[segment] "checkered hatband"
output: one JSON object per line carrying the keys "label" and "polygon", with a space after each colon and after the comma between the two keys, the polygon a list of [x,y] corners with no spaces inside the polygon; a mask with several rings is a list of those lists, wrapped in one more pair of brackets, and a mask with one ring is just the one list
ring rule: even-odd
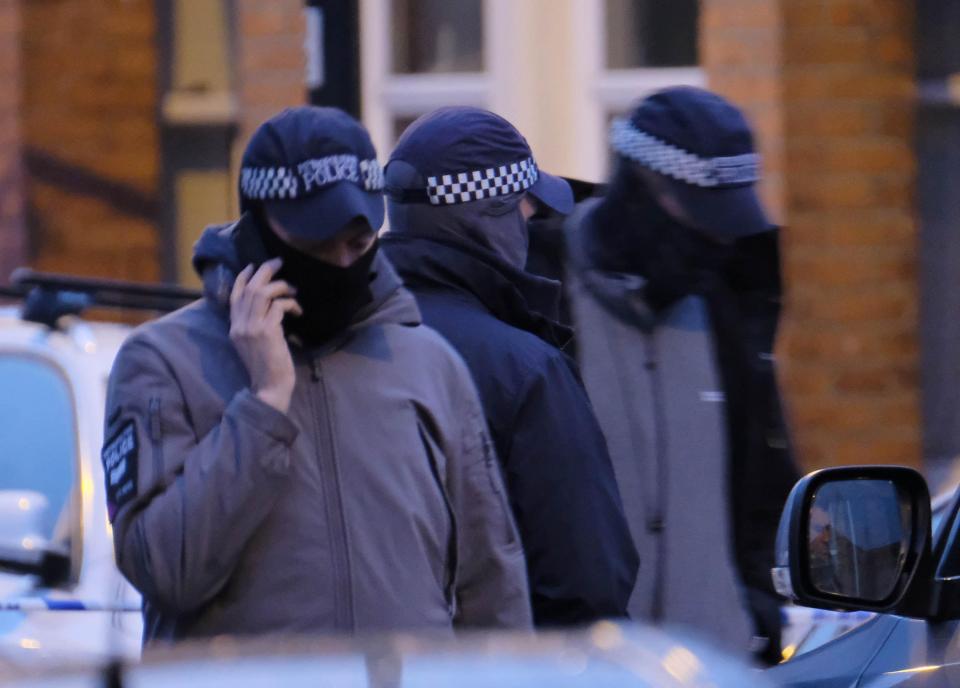
{"label": "checkered hatband", "polygon": [[258,200],[275,199],[293,199],[298,197],[300,186],[299,180],[291,169],[282,167],[248,167],[241,170],[240,184],[241,192],[245,198]]}
{"label": "checkered hatband", "polygon": [[295,199],[311,195],[332,184],[343,181],[348,181],[361,186],[367,191],[381,191],[384,186],[383,170],[376,159],[361,160],[353,155],[346,154],[306,160],[293,167],[242,167],[240,177],[241,194],[247,199],[258,200]]}
{"label": "checkered hatband", "polygon": [[711,158],[704,158],[665,142],[636,128],[627,119],[615,119],[610,128],[610,144],[616,152],[657,172],[689,184],[706,188],[731,185],[741,185],[756,182],[759,178],[759,155],[755,153]]}
{"label": "checkered hatband", "polygon": [[428,177],[426,193],[430,203],[434,205],[462,203],[524,191],[535,184],[539,176],[538,169],[532,157],[514,163],[483,169]]}

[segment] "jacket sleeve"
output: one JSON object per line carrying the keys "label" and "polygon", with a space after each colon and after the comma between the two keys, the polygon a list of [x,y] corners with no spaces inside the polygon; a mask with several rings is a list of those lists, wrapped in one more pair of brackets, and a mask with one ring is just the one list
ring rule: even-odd
{"label": "jacket sleeve", "polygon": [[512,436],[504,463],[511,501],[527,554],[535,622],[538,626],[583,624],[602,618],[627,617],[627,605],[635,583],[639,561],[628,527],[606,442],[572,362],[559,351],[549,361],[545,369],[534,374],[519,399]]}
{"label": "jacket sleeve", "polygon": [[158,351],[145,341],[131,340],[121,349],[110,374],[103,459],[109,514],[113,524],[116,559],[122,572],[150,603],[174,615],[196,610],[216,595],[229,578],[251,535],[269,512],[289,469],[289,449],[297,435],[297,427],[283,414],[257,399],[249,390],[240,391],[229,402],[218,425],[201,437],[197,437],[178,382]]}
{"label": "jacket sleeve", "polygon": [[456,627],[529,629],[532,624],[527,576],[521,541],[511,514],[496,457],[477,394],[465,368],[459,377],[463,387],[461,394],[464,404],[458,416],[462,424],[456,454],[452,459],[455,475],[451,476],[451,495],[458,525],[458,562],[456,574],[457,609],[454,621]]}

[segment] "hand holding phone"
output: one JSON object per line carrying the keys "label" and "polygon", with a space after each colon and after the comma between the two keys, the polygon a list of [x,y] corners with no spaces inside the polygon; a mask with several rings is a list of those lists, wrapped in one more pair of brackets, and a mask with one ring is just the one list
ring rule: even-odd
{"label": "hand holding phone", "polygon": [[265,262],[257,269],[250,263],[237,277],[230,296],[230,337],[250,376],[252,391],[264,402],[284,413],[288,411],[295,382],[293,361],[283,333],[282,320],[287,313],[301,315],[303,311],[295,299],[295,289],[285,281],[273,280],[282,263],[278,257]]}

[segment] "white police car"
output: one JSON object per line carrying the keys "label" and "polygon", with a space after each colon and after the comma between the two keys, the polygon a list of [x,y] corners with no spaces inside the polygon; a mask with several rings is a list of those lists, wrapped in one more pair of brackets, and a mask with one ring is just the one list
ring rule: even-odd
{"label": "white police car", "polygon": [[125,666],[61,669],[6,684],[13,688],[44,688],[67,685],[78,688],[127,685],[148,688],[173,686],[251,688],[262,686],[329,686],[365,688],[436,688],[452,686],[459,688],[523,688],[544,686],[563,688],[772,688],[777,685],[758,669],[685,634],[638,625],[601,622],[589,628],[565,632],[479,632],[454,638],[412,633],[353,638],[270,638],[250,640],[224,638],[150,651],[141,663]]}
{"label": "white police car", "polygon": [[16,288],[3,290],[5,296],[20,296],[23,304],[0,308],[0,672],[53,664],[98,662],[109,657],[137,658],[140,647],[141,626],[139,596],[115,567],[111,531],[106,512],[100,455],[107,378],[114,358],[130,328],[125,325],[89,322],[74,315],[91,306],[103,305],[167,310],[196,295],[183,290],[68,278],[18,271],[14,277]]}

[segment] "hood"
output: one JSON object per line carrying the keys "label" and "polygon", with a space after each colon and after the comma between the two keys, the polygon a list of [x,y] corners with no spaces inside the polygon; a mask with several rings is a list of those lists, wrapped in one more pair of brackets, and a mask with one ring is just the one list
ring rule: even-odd
{"label": "hood", "polygon": [[[208,226],[195,245],[192,261],[195,270],[202,280],[204,296],[211,303],[223,309],[228,310],[230,293],[237,275],[246,265],[240,254],[234,235],[238,222]],[[376,324],[393,323],[413,326],[421,323],[420,312],[412,295],[404,289],[396,271],[381,250],[373,261],[372,272],[374,277],[371,283],[372,302],[360,310],[348,330],[352,330]]]}
{"label": "hood", "polygon": [[[630,266],[637,264],[629,261],[629,251],[616,252],[617,239],[632,227],[626,218],[620,218],[624,226],[611,226],[602,200],[592,199],[581,204],[565,225],[568,255],[571,266],[585,286],[609,311],[628,324],[649,331],[654,325],[663,306],[650,297],[650,279]],[[725,261],[713,279],[693,286],[690,293],[706,293],[719,282],[739,299],[751,298],[772,304],[780,304],[782,293],[778,227],[766,232],[742,238],[724,249]],[[633,221],[634,228],[643,225]]]}
{"label": "hood", "polygon": [[584,286],[608,311],[628,325],[647,331],[651,331],[657,320],[656,310],[647,302],[645,295],[646,278],[636,273],[618,270],[603,266],[597,259],[596,240],[596,230],[591,226],[595,218],[594,211],[601,200],[591,199],[580,204],[565,223],[566,243],[570,267]]}
{"label": "hood", "polygon": [[489,250],[485,250],[449,233],[409,230],[399,233],[391,231],[382,237],[382,246],[406,283],[412,288],[451,290],[469,294],[494,316],[510,325],[534,334],[555,347],[563,349],[572,339],[572,330],[558,322],[562,289],[559,282],[531,274],[514,267]]}
{"label": "hood", "polygon": [[[493,253],[501,260],[520,270],[526,265],[529,245],[527,224],[520,207],[524,192],[516,192],[507,195],[479,199],[462,203],[433,205],[429,203],[389,201],[387,205],[391,231],[400,234],[411,232],[422,234],[426,232],[438,236],[455,236],[469,244]],[[388,166],[388,179],[403,188],[411,186],[418,177],[416,170],[402,160],[395,160]]]}

